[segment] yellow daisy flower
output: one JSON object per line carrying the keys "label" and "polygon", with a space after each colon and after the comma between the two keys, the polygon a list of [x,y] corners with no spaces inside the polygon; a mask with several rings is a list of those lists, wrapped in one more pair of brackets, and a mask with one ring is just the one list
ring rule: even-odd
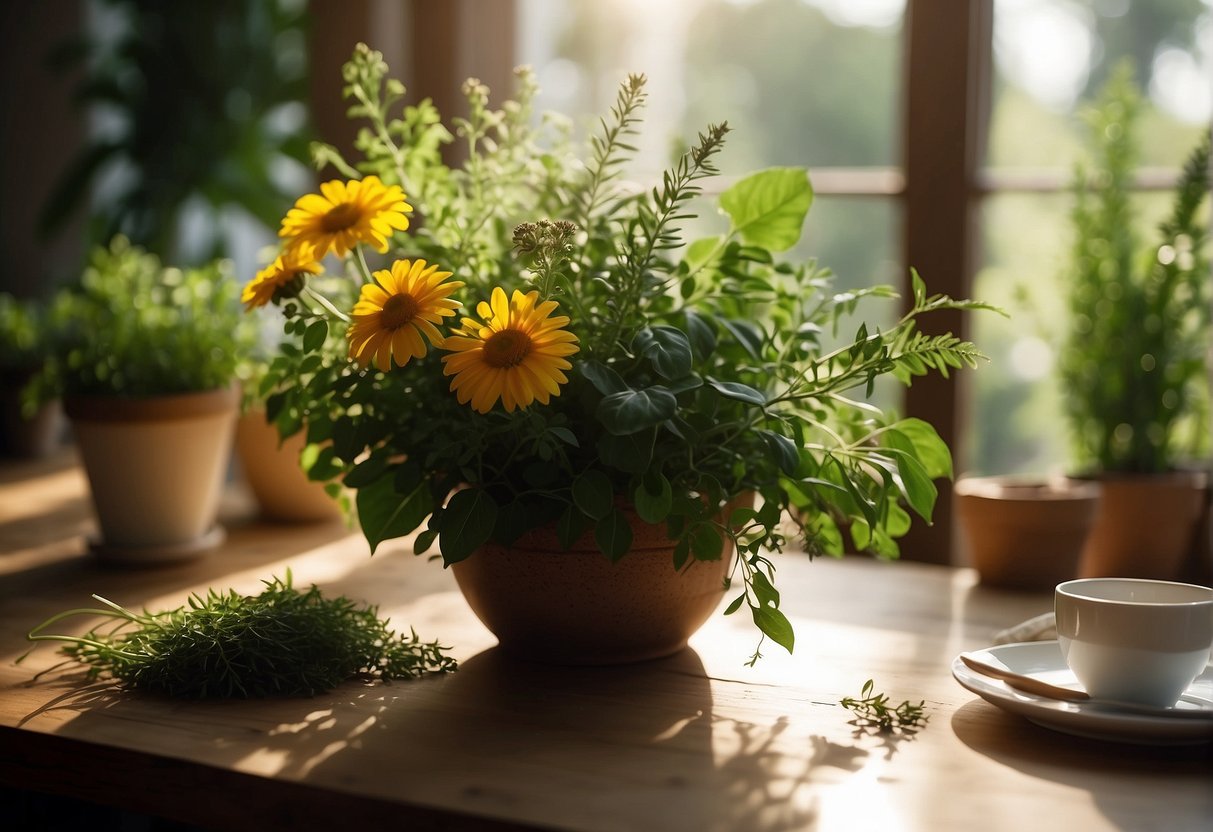
{"label": "yellow daisy flower", "polygon": [[288,250],[276,258],[271,264],[261,271],[244,287],[241,298],[242,302],[246,304],[246,311],[266,305],[282,290],[291,287],[297,292],[308,274],[319,274],[322,270],[320,264],[309,258],[302,256],[301,252]]}
{"label": "yellow daisy flower", "polygon": [[359,242],[370,244],[379,252],[387,251],[389,238],[394,230],[405,230],[410,226],[406,214],[414,210],[405,200],[405,194],[398,185],[385,186],[378,177],[372,175],[360,180],[331,180],[320,185],[321,194],[307,194],[299,199],[283,220],[279,233],[280,237],[289,238],[288,247],[300,250],[306,258],[320,261],[330,250],[340,257],[345,255]]}
{"label": "yellow daisy flower", "polygon": [[435,325],[441,323],[441,318],[452,316],[461,304],[447,296],[465,284],[458,281],[445,281],[453,273],[443,271],[421,259],[413,260],[403,259],[395,262],[390,270],[376,271],[373,275],[375,282],[363,285],[347,333],[350,358],[364,367],[373,361],[377,369],[387,373],[394,358],[396,366],[404,366],[412,358],[422,358],[427,351],[422,334],[436,347],[442,343],[443,337]]}
{"label": "yellow daisy flower", "polygon": [[476,309],[484,324],[467,317],[462,321],[460,334],[449,336],[440,346],[452,353],[443,357],[445,375],[453,375],[451,386],[461,404],[471,403],[478,412],[487,413],[500,398],[507,412],[527,407],[535,400],[547,405],[550,396],[559,395],[559,386],[569,381],[562,371],[572,368],[566,357],[579,351],[576,336],[562,328],[570,322],[567,316],[550,316],[559,305],[554,301],[538,302],[539,292],[532,291],[524,295],[516,289],[509,300],[500,287],[493,289],[490,303],[480,302]]}

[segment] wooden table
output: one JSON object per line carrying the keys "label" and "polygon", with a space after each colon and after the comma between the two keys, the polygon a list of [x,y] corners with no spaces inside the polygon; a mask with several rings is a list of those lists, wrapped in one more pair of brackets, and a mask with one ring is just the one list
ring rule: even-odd
{"label": "wooden table", "polygon": [[[218,829],[315,829],[381,823],[408,829],[741,830],[1064,830],[1213,828],[1213,755],[1209,747],[1149,748],[1077,739],[1037,727],[975,698],[949,676],[950,661],[959,650],[988,645],[992,632],[1049,608],[1049,595],[1013,595],[979,588],[969,570],[861,559],[817,560],[790,554],[778,560],[785,609],[797,629],[794,657],[771,645],[756,669],[743,666],[757,639],[741,617],[716,617],[674,658],[626,667],[574,669],[511,661],[465,607],[449,573],[398,543],[371,557],[360,536],[341,525],[277,526],[255,522],[236,483],[222,510],[230,536],[221,550],[194,564],[140,571],[103,569],[84,550],[92,525],[83,476],[68,455],[48,462],[0,467],[0,784],[84,798]],[[289,567],[298,583],[378,604],[396,623],[451,645],[463,668],[450,676],[389,685],[348,684],[329,694],[304,700],[186,703],[133,695],[108,684],[83,685],[78,672],[60,670],[31,683],[34,673],[58,663],[54,648],[44,646],[19,666],[26,631],[53,612],[86,604],[94,591],[127,606],[156,609],[183,604],[189,592],[228,587],[251,593]],[[857,693],[868,677],[895,699],[924,699],[931,723],[911,738],[858,730],[838,699]]]}

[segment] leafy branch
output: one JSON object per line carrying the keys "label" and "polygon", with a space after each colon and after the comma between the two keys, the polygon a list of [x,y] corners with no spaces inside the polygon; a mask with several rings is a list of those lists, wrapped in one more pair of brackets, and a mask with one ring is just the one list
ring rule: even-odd
{"label": "leafy branch", "polygon": [[906,733],[913,733],[924,727],[929,721],[930,717],[924,714],[924,699],[915,704],[909,701],[904,701],[897,705],[891,705],[889,698],[886,694],[874,692],[874,680],[870,679],[864,683],[858,698],[844,697],[840,702],[841,706],[853,712],[862,724],[872,726],[885,733],[900,731]]}

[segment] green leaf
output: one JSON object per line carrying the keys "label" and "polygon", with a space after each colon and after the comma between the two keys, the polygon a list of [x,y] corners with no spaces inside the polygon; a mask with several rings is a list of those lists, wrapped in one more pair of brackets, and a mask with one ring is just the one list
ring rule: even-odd
{"label": "green leaf", "polygon": [[646,522],[652,524],[660,523],[668,516],[672,506],[672,488],[667,478],[660,472],[651,472],[634,491],[634,503],[637,514]]}
{"label": "green leaf", "polygon": [[557,537],[562,549],[567,551],[585,531],[587,527],[587,519],[584,514],[573,505],[569,505],[562,514],[557,523]]}
{"label": "green leaf", "polygon": [[781,611],[773,607],[751,607],[754,623],[762,632],[778,644],[784,647],[789,653],[793,653],[794,639],[794,634],[791,624]]}
{"label": "green leaf", "polygon": [[604,396],[624,392],[630,389],[625,381],[613,369],[597,361],[578,362],[577,366],[584,377]]}
{"label": "green leaf", "polygon": [[498,508],[492,497],[484,489],[468,488],[457,492],[451,496],[442,514],[439,542],[444,564],[448,565],[465,559],[488,540],[496,524]]}
{"label": "green leaf", "polygon": [[667,379],[678,379],[690,374],[692,366],[692,353],[691,346],[686,334],[674,327],[659,325],[642,329],[635,334],[633,345],[636,352],[647,357],[658,374]]}
{"label": "green leaf", "polygon": [[781,434],[767,430],[758,431],[770,449],[773,457],[782,472],[789,476],[795,476],[798,470],[800,461],[799,448],[791,439]]}
{"label": "green leaf", "polygon": [[765,341],[765,336],[761,328],[751,321],[723,319],[719,321],[735,338],[752,358],[758,361],[762,361],[762,354]]}
{"label": "green leaf", "polygon": [[406,535],[416,529],[433,510],[433,500],[428,488],[423,485],[417,487],[410,494],[401,494],[395,490],[392,478],[382,477],[371,484],[358,490],[356,500],[359,522],[373,554],[381,542]]}
{"label": "green leaf", "polygon": [[684,256],[684,261],[693,270],[698,269],[707,263],[709,259],[721,244],[722,239],[720,235],[696,240],[687,246]]}
{"label": "green leaf", "polygon": [[692,348],[694,356],[698,361],[704,361],[714,352],[716,345],[716,334],[708,318],[687,308],[684,312],[684,317],[686,324],[686,332]]}
{"label": "green leaf", "polygon": [[628,435],[659,424],[673,416],[677,409],[677,400],[671,392],[663,387],[654,386],[637,390],[631,389],[606,396],[599,405],[597,415],[604,427],[611,433],[617,435]]}
{"label": "green leaf", "polygon": [[806,216],[813,199],[813,192],[807,171],[802,168],[771,168],[751,175],[737,182],[719,196],[719,205],[731,219],[733,229],[746,243],[775,251],[784,251],[795,245],[800,238]]}
{"label": "green leaf", "polygon": [[937,490],[922,463],[918,460],[914,445],[906,435],[896,430],[885,431],[884,439],[890,449],[896,452],[892,454],[899,475],[901,491],[914,510],[925,519],[930,521],[937,494]]}
{"label": "green leaf", "polygon": [[723,614],[727,616],[735,613],[740,607],[745,600],[746,596],[743,592],[742,594],[736,597],[726,608]]}
{"label": "green leaf", "polygon": [[579,446],[577,438],[573,432],[566,427],[548,427],[548,432],[559,439],[566,444],[575,447]]}
{"label": "green leaf", "polygon": [[751,588],[760,607],[778,608],[780,601],[780,593],[761,570],[755,569],[752,573],[750,579]]}
{"label": "green leaf", "polygon": [[692,526],[689,532],[691,550],[697,560],[710,561],[720,560],[723,550],[723,538],[718,528],[712,522],[699,522]]}
{"label": "green leaf", "polygon": [[927,422],[917,418],[907,418],[894,423],[891,427],[909,439],[913,446],[916,455],[931,479],[949,478],[953,476],[952,458],[947,445],[939,436],[934,427]]}
{"label": "green leaf", "polygon": [[306,352],[314,352],[320,349],[326,341],[328,334],[328,322],[323,319],[315,321],[309,325],[305,331],[303,339],[303,350]]}
{"label": "green leaf", "polygon": [[355,466],[346,476],[343,480],[343,484],[349,488],[360,489],[365,487],[376,481],[386,473],[388,466],[388,458],[383,456],[370,456]]}
{"label": "green leaf", "polygon": [[631,546],[633,535],[628,522],[619,510],[612,510],[609,514],[599,519],[595,526],[594,534],[596,542],[600,550],[614,561],[618,560],[628,552]]}
{"label": "green leaf", "polygon": [[767,401],[764,394],[750,386],[737,382],[719,381],[709,377],[706,380],[709,385],[727,398],[764,407]]}
{"label": "green leaf", "polygon": [[600,470],[590,469],[579,475],[574,481],[572,487],[572,496],[577,507],[586,515],[596,520],[607,516],[613,509],[613,491],[610,478]]}

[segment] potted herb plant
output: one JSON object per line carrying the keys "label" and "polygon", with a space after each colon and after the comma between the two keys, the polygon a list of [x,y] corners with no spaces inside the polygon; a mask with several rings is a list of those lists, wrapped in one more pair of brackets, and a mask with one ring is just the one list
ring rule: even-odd
{"label": "potted herb plant", "polygon": [[164,266],[159,259],[119,237],[94,251],[77,290],[66,290],[60,300],[50,356],[38,384],[44,395],[61,394],[88,477],[101,532],[92,549],[106,561],[146,563],[195,558],[222,540],[223,531],[215,522],[221,489],[226,476],[240,392],[233,380],[250,332],[236,301],[238,287],[225,260],[189,271]]}
{"label": "potted herb plant", "polygon": [[42,304],[32,300],[22,300],[6,293],[0,293],[0,432],[0,454],[20,458],[34,458],[46,456],[59,446],[63,426],[61,405],[57,399],[40,402],[35,406],[27,401],[25,391],[42,367],[45,358],[46,324],[47,311]]}
{"label": "potted herb plant", "polygon": [[1081,574],[1174,578],[1193,545],[1207,498],[1205,472],[1184,466],[1208,445],[1208,371],[1210,287],[1207,216],[1200,213],[1209,191],[1209,136],[1207,132],[1187,160],[1174,191],[1171,209],[1149,246],[1141,246],[1130,188],[1138,156],[1135,131],[1142,102],[1127,64],[1114,73],[1086,115],[1092,157],[1075,171],[1073,219],[1074,242],[1066,277],[1071,328],[1060,355],[1059,366],[1078,470],[1102,483],[1102,501],[1083,555]]}
{"label": "potted herb plant", "polygon": [[[621,179],[645,101],[644,76],[629,76],[583,157],[564,134],[551,135],[532,121],[533,77],[520,69],[516,97],[494,110],[482,84],[466,82],[467,115],[451,122],[468,158],[456,168],[444,164],[439,149],[453,137],[430,102],[400,108],[403,85],[390,78],[380,55],[360,45],[343,71],[352,116],[365,122],[355,163],[320,145],[314,158],[340,175],[299,199],[282,220],[282,255],[245,288],[262,305],[276,302],[287,315],[287,336],[265,379],[268,413],[285,435],[307,426],[309,439],[329,441],[310,474],[354,489],[359,521],[371,548],[412,533],[415,553],[437,548],[474,610],[509,651],[560,662],[613,663],[664,655],[680,649],[729,592],[729,614],[746,609],[763,635],[791,651],[795,635],[780,608],[771,551],[781,549],[789,529],[802,535],[811,553],[840,553],[849,545],[893,557],[913,511],[929,519],[937,494],[932,478],[951,475],[949,451],[928,423],[895,418],[852,398],[887,373],[901,378],[975,364],[977,349],[953,336],[920,333],[917,319],[938,309],[973,305],[929,294],[914,274],[911,310],[887,330],[859,325],[852,338],[835,336],[862,296],[896,297],[889,288],[834,294],[825,268],[779,258],[797,242],[814,195],[805,169],[779,167],[741,178],[720,195],[721,233],[686,240],[681,231],[729,133],[725,124],[709,126],[651,191],[627,187]],[[316,275],[330,254],[344,265],[327,283]]]}

